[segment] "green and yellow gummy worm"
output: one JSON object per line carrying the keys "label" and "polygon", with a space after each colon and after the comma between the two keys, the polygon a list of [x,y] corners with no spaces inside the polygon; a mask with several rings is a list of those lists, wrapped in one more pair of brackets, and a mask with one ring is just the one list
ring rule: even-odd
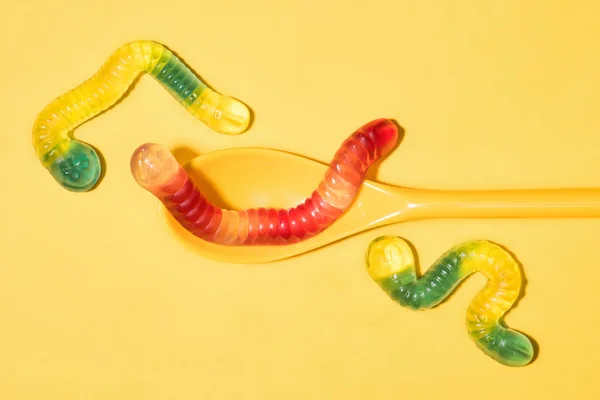
{"label": "green and yellow gummy worm", "polygon": [[414,310],[423,310],[433,308],[444,300],[455,288],[461,282],[473,273],[480,272],[487,278],[487,283],[471,302],[466,314],[466,322],[469,335],[479,349],[496,361],[508,366],[523,366],[532,362],[534,351],[532,343],[524,334],[505,326],[502,320],[518,298],[522,283],[520,270],[516,260],[504,249],[498,245],[484,240],[469,241],[458,245],[445,252],[426,272],[421,278],[417,279],[415,262],[413,252],[407,242],[396,236],[380,236],[370,243],[366,256],[366,263],[369,275],[389,297],[404,307]]}
{"label": "green and yellow gummy worm", "polygon": [[78,126],[98,115],[116,103],[127,91],[137,78],[146,73],[153,77],[182,105],[194,116],[214,131],[225,134],[240,134],[246,130],[250,121],[250,111],[246,105],[236,99],[221,94],[211,89],[175,55],[163,45],[152,41],[135,41],[122,46],[113,53],[95,75],[72,90],[62,95],[46,106],[34,122],[32,138],[36,155],[43,165],[61,186],[71,191],[81,192],[89,190],[96,185],[101,173],[101,165],[98,155],[92,147],[73,138],[73,130]]}

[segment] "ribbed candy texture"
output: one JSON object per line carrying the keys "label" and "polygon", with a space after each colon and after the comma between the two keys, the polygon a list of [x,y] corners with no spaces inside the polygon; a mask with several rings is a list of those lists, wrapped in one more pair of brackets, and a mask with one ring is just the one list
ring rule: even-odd
{"label": "ribbed candy texture", "polygon": [[86,191],[95,185],[101,173],[100,161],[94,149],[85,143],[72,138],[73,129],[89,120],[116,104],[139,76],[146,73],[153,77],[181,104],[194,116],[214,131],[225,134],[239,134],[247,129],[250,119],[249,109],[240,101],[218,93],[210,88],[193,73],[183,62],[164,46],[152,41],[135,41],[122,46],[111,55],[97,73],[80,85],[54,100],[41,111],[33,126],[32,138],[35,151],[42,164],[64,188],[74,191]]}
{"label": "ribbed candy texture", "polygon": [[390,297],[404,307],[416,310],[425,310],[436,306],[446,298],[462,280],[477,271],[486,277],[487,283],[471,302],[467,311],[466,322],[469,335],[479,349],[492,358],[501,363],[510,366],[522,366],[531,362],[534,350],[531,341],[522,333],[504,326],[502,320],[505,314],[512,308],[518,297],[521,287],[521,273],[516,260],[504,249],[498,245],[484,240],[469,241],[458,245],[444,253],[426,272],[421,278],[417,279],[415,262],[412,251],[406,242],[400,238],[392,236],[381,236],[372,241],[367,252],[367,267],[371,276]]}
{"label": "ribbed candy texture", "polygon": [[132,174],[140,185],[160,199],[177,221],[191,233],[205,240],[225,245],[263,245],[290,244],[312,237],[328,227],[341,216],[353,201],[369,167],[392,149],[398,138],[397,127],[388,119],[378,119],[363,126],[346,139],[336,153],[319,185],[304,202],[290,209],[256,208],[245,210],[232,210],[222,209],[210,203],[196,187],[184,169],[167,149],[157,144],[144,144],[134,152],[131,161]]}

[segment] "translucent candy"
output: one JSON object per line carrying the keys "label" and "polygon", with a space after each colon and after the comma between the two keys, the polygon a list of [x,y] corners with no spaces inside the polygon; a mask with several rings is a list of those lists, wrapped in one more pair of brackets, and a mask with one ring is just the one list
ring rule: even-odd
{"label": "translucent candy", "polygon": [[301,204],[289,209],[275,209],[223,210],[213,205],[201,194],[184,169],[167,149],[157,144],[144,144],[135,151],[131,159],[131,172],[140,185],[159,199],[182,226],[193,234],[208,241],[226,245],[261,245],[290,244],[312,237],[328,227],[343,214],[350,205],[365,178],[368,168],[392,149],[398,138],[398,130],[394,123],[386,119],[377,119],[363,126],[347,138],[336,153],[323,179],[316,190]]}
{"label": "translucent candy", "polygon": [[368,249],[366,257],[367,268],[370,275],[389,297],[404,307],[416,310],[425,310],[437,306],[455,289],[458,284],[472,274],[478,272],[487,277],[487,283],[472,301],[467,311],[466,322],[469,335],[479,349],[495,360],[507,366],[523,366],[530,363],[534,354],[534,349],[530,340],[523,334],[505,326],[502,321],[503,316],[509,311],[518,298],[522,286],[520,270],[516,260],[505,249],[491,242],[483,240],[470,241],[455,246],[442,255],[426,272],[421,278],[417,279],[415,262],[412,249],[403,239],[392,236],[382,236],[373,240]]}
{"label": "translucent candy", "polygon": [[112,54],[96,74],[85,82],[51,102],[38,116],[34,124],[32,136],[33,144],[37,156],[43,165],[61,186],[72,191],[86,191],[95,186],[101,174],[102,168],[96,151],[90,146],[73,138],[72,133],[75,128],[116,104],[138,77],[145,73],[153,77],[183,106],[194,116],[214,131],[224,134],[240,134],[246,130],[250,121],[250,112],[247,106],[235,99],[218,93],[210,88],[193,73],[182,61],[163,45],[152,41],[137,41],[123,45]]}

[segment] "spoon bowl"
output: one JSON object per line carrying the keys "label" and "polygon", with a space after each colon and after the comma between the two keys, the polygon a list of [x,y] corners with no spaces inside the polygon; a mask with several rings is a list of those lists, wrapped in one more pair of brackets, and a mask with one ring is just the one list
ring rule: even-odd
{"label": "spoon bowl", "polygon": [[[220,245],[199,238],[183,228],[164,206],[160,205],[160,212],[173,236],[189,249],[206,258],[218,261],[242,264],[266,263],[297,256],[333,243],[361,232],[385,225],[412,220],[438,218],[565,218],[600,217],[600,188],[555,189],[480,190],[476,191],[440,190],[406,188],[379,183],[372,180],[365,180],[352,204],[345,213],[328,228],[317,235],[297,243],[278,245],[260,245],[240,246]],[[220,207],[228,209],[242,209],[262,207],[288,208],[302,202],[323,177],[329,165],[299,155],[279,150],[260,148],[233,148],[217,151],[196,157],[183,165],[190,177],[207,199]]]}
{"label": "spoon bowl", "polygon": [[[212,202],[219,207],[229,209],[243,209],[263,207],[288,208],[303,202],[319,183],[328,168],[327,164],[297,155],[278,150],[258,148],[236,148],[217,151],[197,157],[185,164],[184,167],[200,191]],[[370,180],[365,180],[353,204],[335,223],[320,234],[300,242],[286,245],[225,246],[206,241],[192,234],[180,225],[164,206],[160,205],[160,211],[172,234],[187,247],[204,257],[219,261],[248,264],[270,262],[295,256],[329,244],[368,228],[364,225],[366,216],[373,214],[366,209],[377,207],[380,202],[383,186]]]}

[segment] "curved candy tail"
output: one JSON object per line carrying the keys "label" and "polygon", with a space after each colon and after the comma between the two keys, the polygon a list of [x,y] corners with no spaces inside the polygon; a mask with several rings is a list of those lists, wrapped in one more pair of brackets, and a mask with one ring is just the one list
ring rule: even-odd
{"label": "curved candy tail", "polygon": [[529,364],[533,358],[534,350],[531,341],[524,335],[510,328],[505,327],[502,321],[505,314],[511,309],[518,297],[521,287],[521,278],[519,266],[507,251],[495,244],[487,241],[470,241],[454,247],[442,255],[420,279],[417,278],[413,251],[405,241],[400,238],[392,236],[381,236],[372,241],[367,252],[366,262],[369,274],[390,297],[404,307],[416,310],[423,310],[433,308],[441,302],[455,289],[458,284],[472,273],[481,272],[487,279],[487,284],[472,301],[467,312],[467,327],[470,337],[483,352],[500,363],[509,366],[521,366]]}
{"label": "curved candy tail", "polygon": [[44,167],[48,169],[57,182],[67,189],[73,191],[86,191],[92,188],[97,182],[101,173],[101,166],[98,155],[91,146],[72,138],[72,132],[76,127],[93,118],[118,102],[138,77],[145,73],[150,74],[181,104],[194,116],[214,131],[225,134],[238,134],[246,131],[250,121],[250,110],[240,101],[218,93],[210,88],[193,73],[182,61],[163,45],[152,41],[135,41],[124,45],[115,51],[92,78],[54,100],[41,111],[34,124],[32,134],[33,145],[37,156]]}
{"label": "curved candy tail", "polygon": [[505,326],[503,319],[506,313],[511,309],[518,298],[522,285],[521,273],[518,264],[506,250],[495,244],[485,241],[477,241],[466,244],[459,248],[459,252],[467,254],[461,266],[462,274],[467,275],[474,272],[481,272],[487,279],[486,286],[480,291],[472,301],[467,311],[466,321],[469,334],[479,348],[489,356],[501,363],[510,366],[521,366],[529,364],[532,360],[534,355],[533,343],[523,334],[511,328]]}

